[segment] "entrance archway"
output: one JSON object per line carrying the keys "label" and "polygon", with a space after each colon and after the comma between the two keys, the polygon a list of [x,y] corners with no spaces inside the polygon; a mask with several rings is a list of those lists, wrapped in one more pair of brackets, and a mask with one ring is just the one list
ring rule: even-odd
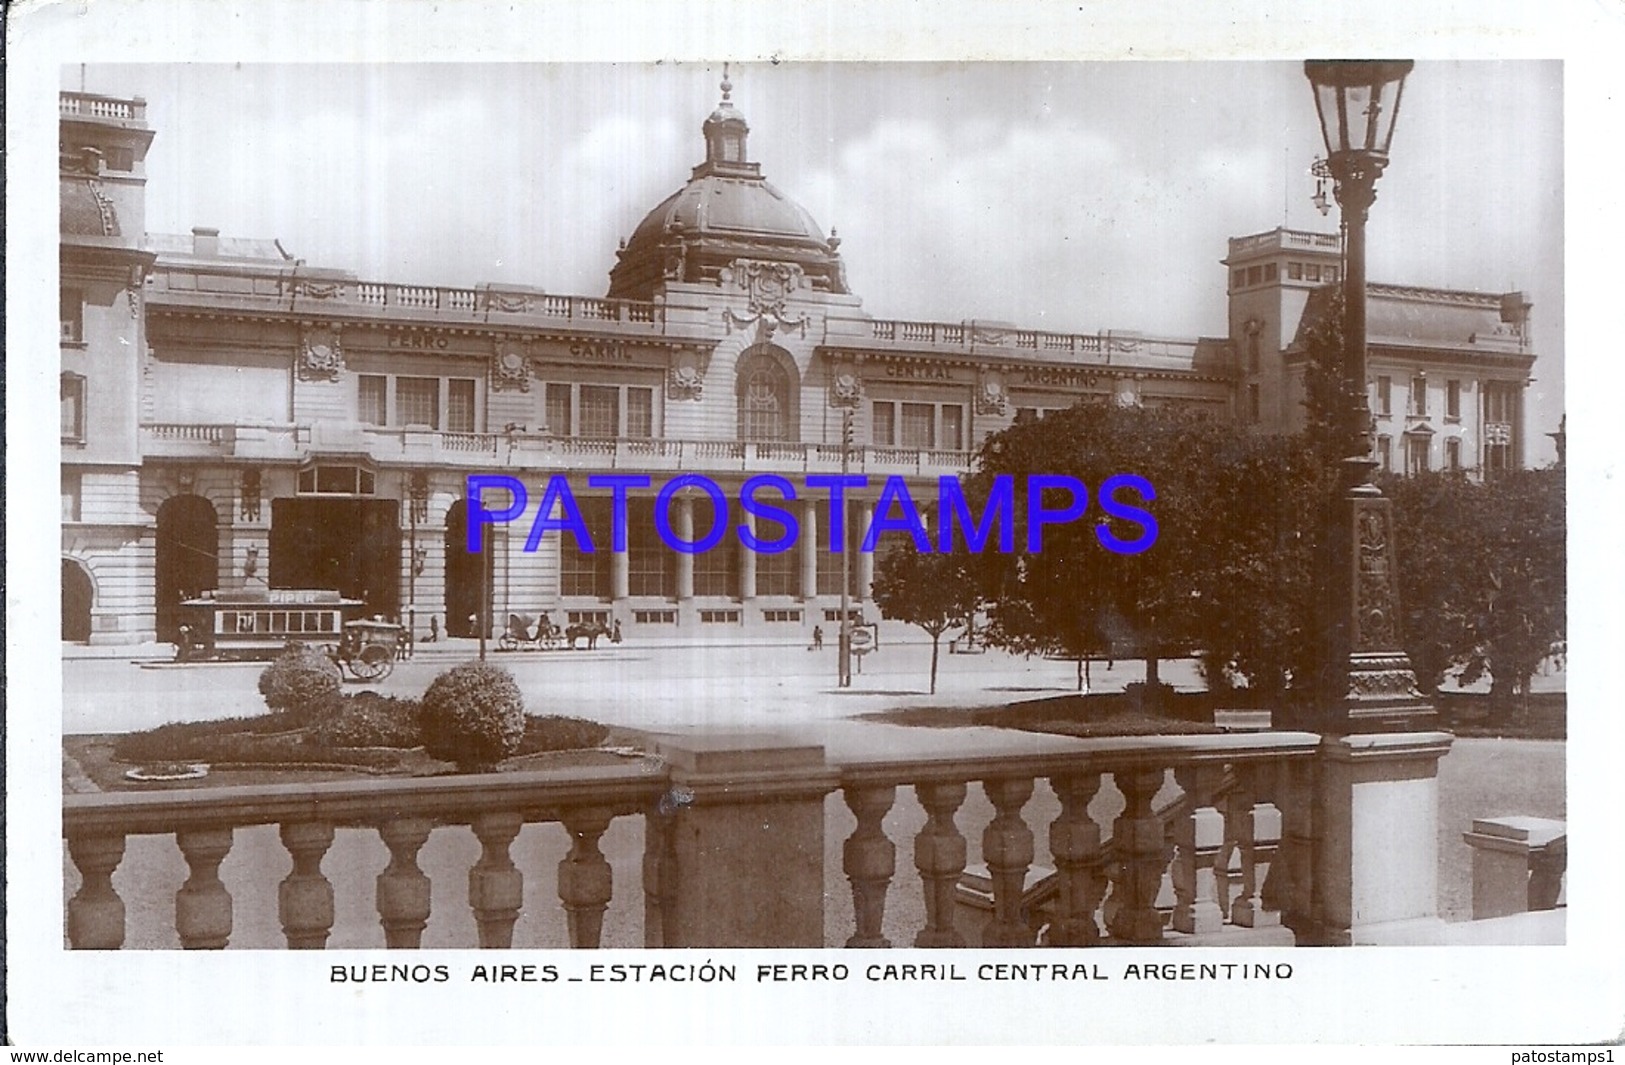
{"label": "entrance archway", "polygon": [[400,610],[401,555],[400,506],[397,500],[305,497],[273,500],[267,583],[273,588],[332,589],[346,597],[364,600],[368,613],[394,617]]}
{"label": "entrance archway", "polygon": [[94,588],[92,579],[82,564],[72,559],[63,558],[61,565],[62,599],[62,640],[70,642],[87,642],[90,638],[92,627],[92,609],[94,598]]}
{"label": "entrance archway", "polygon": [[155,609],[158,640],[174,642],[178,634],[180,603],[218,585],[218,539],[216,510],[207,499],[196,495],[178,495],[164,502],[158,510],[155,549]]}
{"label": "entrance archway", "polygon": [[466,538],[466,500],[457,500],[450,507],[447,514],[444,541],[446,585],[445,590],[446,617],[445,628],[448,635],[464,637],[478,636],[477,627],[470,624],[469,617],[481,613],[484,581],[484,555],[467,551]]}

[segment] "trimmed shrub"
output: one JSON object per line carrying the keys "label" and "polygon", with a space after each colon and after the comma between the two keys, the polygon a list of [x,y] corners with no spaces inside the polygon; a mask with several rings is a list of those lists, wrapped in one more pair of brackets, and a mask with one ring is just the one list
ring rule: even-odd
{"label": "trimmed shrub", "polygon": [[309,723],[339,694],[342,678],[339,668],[321,651],[301,645],[293,645],[261,672],[257,687],[271,711],[289,714],[296,725]]}
{"label": "trimmed shrub", "polygon": [[417,700],[388,696],[368,691],[340,697],[312,728],[311,737],[316,744],[323,747],[368,747],[413,748],[420,744],[418,721],[420,706]]}
{"label": "trimmed shrub", "polygon": [[565,716],[530,716],[525,719],[523,736],[517,754],[529,754],[554,751],[592,749],[602,744],[610,731],[606,726],[590,720]]}
{"label": "trimmed shrub", "polygon": [[419,727],[423,746],[431,757],[454,763],[462,771],[488,770],[518,750],[526,726],[522,694],[512,676],[504,668],[480,663],[466,663],[437,676],[423,696],[419,716]]}

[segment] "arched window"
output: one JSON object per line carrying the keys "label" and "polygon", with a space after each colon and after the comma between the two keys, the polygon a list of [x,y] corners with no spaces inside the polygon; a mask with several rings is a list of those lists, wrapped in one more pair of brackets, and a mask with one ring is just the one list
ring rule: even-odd
{"label": "arched window", "polygon": [[748,357],[741,365],[738,378],[740,438],[745,441],[767,442],[788,440],[794,437],[794,412],[790,374],[777,358],[764,352],[759,352]]}

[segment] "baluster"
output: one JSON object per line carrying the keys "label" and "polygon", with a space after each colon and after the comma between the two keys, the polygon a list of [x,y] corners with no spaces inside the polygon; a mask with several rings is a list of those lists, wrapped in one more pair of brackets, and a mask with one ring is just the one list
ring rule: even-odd
{"label": "baluster", "polygon": [[124,835],[73,837],[68,840],[69,853],[81,876],[82,884],[68,904],[68,935],[73,949],[121,949],[125,936],[125,905],[112,884],[111,878],[124,856],[126,843]]}
{"label": "baluster", "polygon": [[218,876],[218,867],[232,848],[234,833],[230,827],[177,832],[176,840],[189,866],[190,875],[175,897],[176,927],[185,949],[223,949],[227,944],[232,928],[232,899]]}
{"label": "baluster", "polygon": [[1107,908],[1108,928],[1112,936],[1130,943],[1156,943],[1162,938],[1163,924],[1155,903],[1167,862],[1163,825],[1151,810],[1152,800],[1163,782],[1164,772],[1159,769],[1139,769],[1115,774],[1116,782],[1125,799],[1125,809],[1113,824],[1113,842],[1116,853],[1112,891],[1115,906]]}
{"label": "baluster", "polygon": [[966,842],[954,822],[954,815],[966,797],[967,789],[964,783],[918,785],[916,789],[921,803],[928,813],[927,822],[915,839],[915,862],[924,884],[927,924],[916,937],[915,947],[961,947],[966,944],[954,924],[955,893],[966,863]]}
{"label": "baluster", "polygon": [[391,949],[418,949],[431,911],[431,882],[417,864],[417,855],[432,831],[432,822],[421,818],[401,818],[386,822],[377,830],[390,853],[390,862],[376,879],[376,906],[384,930],[387,947]]}
{"label": "baluster", "polygon": [[613,876],[611,867],[599,848],[599,840],[613,819],[612,812],[600,807],[567,810],[562,819],[564,827],[571,836],[571,849],[558,865],[558,893],[566,911],[570,943],[573,948],[597,948],[600,944],[603,916],[613,893]]}
{"label": "baluster", "polygon": [[1218,931],[1223,926],[1223,915],[1218,904],[1215,865],[1224,841],[1224,820],[1213,804],[1222,769],[1215,765],[1191,766],[1175,768],[1175,780],[1191,800],[1190,812],[1176,821],[1174,828],[1176,852],[1173,874],[1176,901],[1171,924],[1176,931],[1193,934]]}
{"label": "baluster", "polygon": [[321,871],[321,863],[335,836],[333,825],[321,822],[295,822],[281,824],[280,839],[293,858],[293,868],[278,887],[279,916],[289,949],[324,949],[334,921],[334,892],[331,884]]}
{"label": "baluster", "polygon": [[519,812],[493,812],[476,816],[472,828],[483,847],[481,856],[469,872],[469,901],[476,915],[480,948],[511,948],[513,927],[522,904],[523,877],[511,859],[509,848],[524,823]]}
{"label": "baluster", "polygon": [[1239,854],[1239,880],[1237,893],[1231,906],[1231,923],[1241,927],[1262,927],[1280,925],[1280,913],[1264,906],[1261,889],[1267,880],[1281,830],[1280,811],[1271,804],[1257,802],[1257,778],[1268,771],[1268,766],[1246,766],[1238,774],[1238,781],[1229,798],[1226,811],[1227,833],[1234,841]]}
{"label": "baluster", "polygon": [[994,914],[983,934],[983,947],[1029,947],[1034,945],[1034,933],[1021,912],[1027,872],[1034,858],[1034,838],[1020,812],[1035,790],[1032,779],[984,780],[982,789],[996,809],[995,817],[984,831],[982,843],[984,858],[988,864],[994,897]]}
{"label": "baluster", "polygon": [[883,820],[894,804],[896,791],[894,786],[879,787],[847,787],[844,793],[845,801],[857,818],[857,827],[843,846],[843,869],[851,882],[855,919],[855,933],[845,942],[848,948],[889,948],[892,944],[881,932],[889,883],[894,875],[896,847],[884,833]]}
{"label": "baluster", "polygon": [[1300,942],[1313,942],[1316,937],[1313,874],[1314,825],[1313,818],[1314,784],[1312,763],[1307,760],[1293,760],[1273,766],[1274,801],[1281,818],[1281,837],[1274,864],[1260,888],[1260,899],[1265,908],[1279,913],[1281,922],[1294,932]]}
{"label": "baluster", "polygon": [[1050,777],[1050,783],[1061,804],[1061,810],[1049,830],[1050,851],[1058,869],[1059,894],[1055,919],[1049,929],[1045,945],[1059,947],[1092,946],[1100,939],[1095,914],[1104,892],[1100,830],[1088,813],[1088,807],[1101,787],[1101,773]]}

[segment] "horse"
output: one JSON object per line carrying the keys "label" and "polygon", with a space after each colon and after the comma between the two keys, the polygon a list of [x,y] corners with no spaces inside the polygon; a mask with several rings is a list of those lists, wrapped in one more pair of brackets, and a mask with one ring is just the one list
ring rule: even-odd
{"label": "horse", "polygon": [[587,641],[587,650],[596,650],[596,643],[599,638],[607,635],[611,632],[610,628],[601,622],[596,620],[571,624],[564,630],[564,634],[568,641],[571,650],[577,649],[577,639],[583,636]]}

